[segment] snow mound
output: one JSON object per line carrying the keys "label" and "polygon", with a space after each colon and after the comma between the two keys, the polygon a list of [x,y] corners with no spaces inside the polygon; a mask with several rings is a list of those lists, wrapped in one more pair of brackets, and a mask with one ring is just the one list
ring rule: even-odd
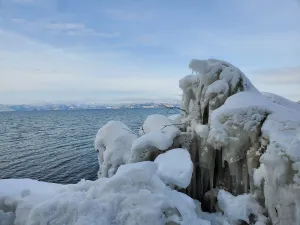
{"label": "snow mound", "polygon": [[152,153],[156,151],[164,151],[171,147],[173,143],[175,138],[180,134],[180,130],[175,126],[173,125],[171,120],[168,117],[161,115],[156,114],[148,116],[143,125],[139,133],[143,135],[134,141],[132,145],[131,151],[132,157],[130,162],[137,162],[147,160],[150,158]]}
{"label": "snow mound", "polygon": [[131,156],[131,150],[132,142],[138,138],[126,125],[119,121],[110,121],[99,130],[96,136],[95,143],[95,148],[98,152],[99,170],[98,177],[109,177],[114,175],[120,165],[127,163]]}
{"label": "snow mound", "polygon": [[193,164],[190,158],[190,155],[188,151],[184,149],[172,149],[165,153],[158,155],[154,162],[158,164],[158,174],[165,183],[171,185],[175,185],[181,188],[187,188],[190,183],[193,171]]}
{"label": "snow mound", "polygon": [[218,199],[218,205],[219,207],[224,213],[231,223],[236,223],[240,221],[241,220],[246,222],[250,224],[249,217],[252,213],[253,216],[260,217],[264,217],[261,215],[262,211],[262,210],[260,206],[256,201],[253,196],[249,195],[250,194],[245,194],[237,196],[236,197],[231,194],[230,193],[223,190],[220,190],[217,197]]}
{"label": "snow mound", "polygon": [[180,121],[181,115],[182,114],[175,114],[168,117],[171,121]]}
{"label": "snow mound", "polygon": [[269,99],[275,103],[286,107],[288,108],[292,108],[292,109],[300,111],[300,107],[299,103],[294,102],[280,96],[272,93],[262,92],[263,96]]}
{"label": "snow mound", "polygon": [[[195,210],[196,207],[192,199],[185,195],[169,188],[161,181],[157,175],[157,165],[153,162],[144,162],[139,164],[131,164],[120,166],[117,173],[112,178],[101,178],[96,181],[82,181],[77,184],[71,185],[55,185],[47,183],[30,180],[0,180],[1,193],[0,196],[0,214],[1,224],[4,220],[6,225],[11,224],[26,225],[30,224],[69,225],[135,225],[144,224],[155,225],[175,224],[198,225],[211,224],[197,217]],[[26,189],[30,190],[25,196],[23,193],[23,184]],[[15,207],[9,207],[12,201]]]}
{"label": "snow mound", "polygon": [[173,122],[171,119],[163,115],[155,114],[148,116],[144,122],[140,130],[140,135],[148,134],[149,133],[155,131],[162,131],[166,133],[170,133],[178,131],[178,127],[177,129],[176,126],[172,126]]}

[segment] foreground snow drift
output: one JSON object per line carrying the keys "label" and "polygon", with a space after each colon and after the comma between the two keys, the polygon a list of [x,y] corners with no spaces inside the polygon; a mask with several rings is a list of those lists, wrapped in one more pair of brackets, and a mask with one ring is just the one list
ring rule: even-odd
{"label": "foreground snow drift", "polygon": [[[155,162],[143,162],[120,166],[116,174],[110,178],[101,178],[96,181],[82,181],[77,184],[71,185],[61,185],[35,181],[33,180],[0,180],[0,225],[14,224],[23,225],[45,224],[54,225],[90,225],[94,224],[105,225],[120,224],[135,225],[142,224],[157,225],[162,224],[210,225],[208,221],[203,220],[196,215],[196,206],[193,200],[187,196],[166,186],[159,177],[158,166]],[[159,166],[165,163],[160,162]]]}

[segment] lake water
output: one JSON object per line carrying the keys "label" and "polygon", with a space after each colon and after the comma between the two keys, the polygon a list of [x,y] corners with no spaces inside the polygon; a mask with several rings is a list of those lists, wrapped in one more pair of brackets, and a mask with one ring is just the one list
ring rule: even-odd
{"label": "lake water", "polygon": [[17,112],[6,112],[0,113],[0,179],[11,178],[30,178],[48,182],[65,183],[76,183],[82,179],[94,180],[97,178],[98,164],[96,151],[94,149],[94,139],[97,132],[104,124],[111,120],[118,120],[124,123],[136,133],[148,115],[155,114],[169,115],[166,109],[107,109],[103,110],[58,111]]}

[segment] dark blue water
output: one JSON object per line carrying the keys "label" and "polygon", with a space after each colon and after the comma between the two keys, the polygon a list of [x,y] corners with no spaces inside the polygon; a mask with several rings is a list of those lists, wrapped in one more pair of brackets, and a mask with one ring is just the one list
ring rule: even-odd
{"label": "dark blue water", "polygon": [[97,132],[104,124],[111,120],[118,120],[123,122],[136,133],[148,115],[157,113],[167,115],[167,109],[122,109],[118,110],[108,109],[104,110],[59,111],[18,112],[6,112],[0,113],[0,179],[9,178],[30,178],[48,182],[65,183],[75,183],[83,179],[93,180],[97,179],[98,164],[96,152],[94,149],[94,139]]}

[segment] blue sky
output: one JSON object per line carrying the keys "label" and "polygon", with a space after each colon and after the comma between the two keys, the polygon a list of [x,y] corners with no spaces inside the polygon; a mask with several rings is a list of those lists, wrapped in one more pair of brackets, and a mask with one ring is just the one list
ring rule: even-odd
{"label": "blue sky", "polygon": [[135,0],[0,0],[0,103],[6,104],[52,102],[94,102],[109,103],[151,101],[163,101],[179,98],[178,79],[190,73],[188,66],[190,59],[218,58],[228,61],[242,69],[258,89],[278,94],[293,100],[300,100],[300,1],[294,0]]}

